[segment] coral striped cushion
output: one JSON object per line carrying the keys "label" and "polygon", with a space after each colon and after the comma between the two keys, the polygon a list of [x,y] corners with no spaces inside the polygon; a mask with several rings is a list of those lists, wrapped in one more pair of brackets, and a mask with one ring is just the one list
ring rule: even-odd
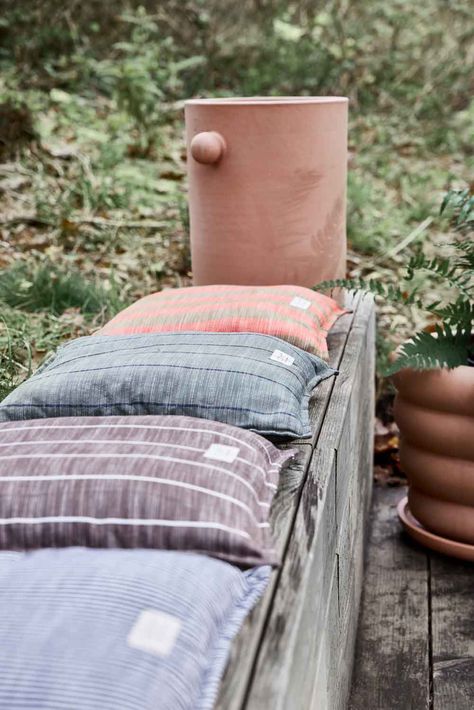
{"label": "coral striped cushion", "polygon": [[249,286],[217,285],[166,290],[141,299],[120,313],[98,332],[102,335],[111,335],[187,331],[230,332],[251,332],[277,336],[324,359],[328,357],[326,337],[329,330],[339,316],[344,312],[333,299],[306,288],[288,285],[253,287]]}
{"label": "coral striped cushion", "polygon": [[0,548],[25,550],[41,547],[85,546],[171,549],[204,553],[243,565],[277,562],[270,532],[268,518],[281,467],[296,453],[292,450],[279,451],[273,444],[254,433],[224,424],[191,417],[169,416],[126,416],[122,417],[76,417],[32,420],[0,424]]}

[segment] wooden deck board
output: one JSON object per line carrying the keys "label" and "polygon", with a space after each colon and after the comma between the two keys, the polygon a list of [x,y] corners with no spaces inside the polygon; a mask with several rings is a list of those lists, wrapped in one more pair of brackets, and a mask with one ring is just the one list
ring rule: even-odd
{"label": "wooden deck board", "polygon": [[430,555],[432,632],[433,676],[433,710],[472,710],[474,706],[474,565],[469,563],[442,557],[438,555]]}
{"label": "wooden deck board", "polygon": [[376,487],[372,515],[372,529],[369,543],[351,696],[349,706],[350,710],[470,710],[474,707],[474,565],[432,553],[415,544],[402,532],[396,513],[396,504],[405,494],[405,488],[384,489]]}

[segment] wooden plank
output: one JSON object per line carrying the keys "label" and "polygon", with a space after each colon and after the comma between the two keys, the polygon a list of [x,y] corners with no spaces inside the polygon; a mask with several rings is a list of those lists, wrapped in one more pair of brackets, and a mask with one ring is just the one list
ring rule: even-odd
{"label": "wooden plank", "polygon": [[337,451],[336,506],[337,540],[336,566],[337,576],[337,603],[338,613],[337,624],[332,617],[326,622],[329,626],[328,644],[322,644],[321,655],[327,658],[318,658],[318,664],[324,665],[328,670],[325,696],[320,689],[315,687],[312,708],[326,707],[330,710],[345,709],[349,695],[363,573],[364,550],[367,528],[367,516],[371,497],[373,446],[373,409],[375,381],[373,347],[375,336],[375,319],[369,315],[369,320],[364,323],[361,318],[355,320],[352,337],[360,343],[359,361],[363,365],[354,374],[342,433]]}
{"label": "wooden plank", "polygon": [[474,706],[474,566],[470,563],[444,557],[434,554],[430,554],[432,613],[433,696],[433,710],[472,710]]}
{"label": "wooden plank", "polygon": [[[379,489],[375,490],[372,525],[357,642],[352,691],[349,706],[350,710],[366,710],[370,708],[388,710],[428,710],[430,701],[429,640],[429,613],[428,596],[429,586],[427,554],[414,546],[405,538],[401,541],[400,527],[396,513],[396,503],[405,494],[404,489]],[[449,706],[440,706],[438,710],[448,710]]]}
{"label": "wooden plank", "polygon": [[[357,607],[361,589],[362,570],[358,564],[365,539],[365,526],[360,522],[366,520],[370,504],[372,489],[372,476],[367,474],[372,470],[373,452],[373,405],[375,394],[375,359],[371,351],[375,336],[375,319],[371,319],[360,333],[359,320],[355,325],[355,330],[364,338],[359,360],[363,367],[354,377],[344,424],[344,435],[341,439],[338,452],[337,478],[336,517],[339,531],[338,536],[339,584],[339,606],[343,616],[348,615],[347,604],[351,604],[351,614],[354,613],[354,599]],[[353,653],[348,647],[346,655],[352,659]]]}
{"label": "wooden plank", "polygon": [[[323,625],[329,590],[334,567],[336,534],[335,515],[335,460],[334,451],[327,451],[317,457],[305,484],[304,495],[296,520],[279,586],[276,593],[257,665],[247,707],[253,709],[271,708],[275,710],[304,707],[299,704],[299,698],[311,696],[315,670],[312,660],[317,651],[320,631]],[[311,606],[311,623],[303,624],[304,610]],[[306,599],[305,590],[312,588],[311,598]],[[297,696],[292,699],[292,692],[296,685]]]}
{"label": "wooden plank", "polygon": [[[359,613],[359,608],[364,572],[364,554],[366,531],[366,521],[361,515],[353,536],[352,556],[350,566],[351,575],[346,577],[345,586],[341,579],[342,573],[338,572],[338,597],[339,617],[337,627],[337,633],[331,635],[332,646],[330,656],[330,671],[327,692],[327,710],[346,710],[351,682]],[[312,705],[315,710],[320,710],[319,706]],[[341,592],[341,586],[345,593]]]}
{"label": "wooden plank", "polygon": [[[231,710],[241,707],[250,680],[262,630],[278,583],[280,570],[274,570],[269,585],[263,598],[247,619],[232,647],[231,654],[222,683],[221,692],[216,708],[223,710]],[[289,464],[281,474],[278,490],[272,506],[270,519],[276,547],[279,554],[283,557],[290,534],[297,503],[297,494],[303,483],[313,450],[309,444],[299,444],[294,447],[298,449],[297,458]]]}
{"label": "wooden plank", "polygon": [[[373,341],[368,343],[368,333],[373,333],[373,304],[369,301],[359,301],[353,323],[359,325],[351,328],[344,351],[340,374],[336,380],[320,433],[309,474],[304,486],[293,532],[258,658],[253,682],[246,707],[257,710],[261,708],[286,709],[308,708],[313,694],[317,659],[319,653],[329,599],[325,595],[324,579],[330,577],[326,569],[334,566],[333,537],[338,522],[325,511],[335,510],[331,490],[337,495],[333,481],[338,481],[337,463],[342,442],[351,437],[343,428],[347,421],[345,413],[350,405],[352,395],[357,396],[361,392],[353,384],[372,370],[372,362],[367,362],[367,372],[361,358],[367,352],[373,359]],[[347,468],[348,479],[359,474],[358,462],[354,459],[353,466]],[[356,432],[363,425],[350,422]],[[372,419],[370,415],[364,425],[370,428]],[[365,472],[366,477],[371,477],[371,466]],[[371,386],[367,386],[367,393],[371,393]],[[323,593],[320,598],[317,592],[321,589]],[[295,569],[301,572],[295,576]]]}
{"label": "wooden plank", "polygon": [[[319,385],[311,402],[310,415],[314,435],[312,440],[302,440],[295,442],[300,451],[297,462],[289,469],[283,472],[280,485],[271,514],[271,521],[278,551],[284,556],[289,544],[300,500],[302,488],[306,479],[310,459],[313,449],[314,441],[318,436],[334,386],[334,377]],[[276,591],[280,582],[281,570],[275,570],[264,598],[247,620],[239,635],[234,643],[221,688],[220,696],[216,707],[222,710],[236,710],[244,706],[251,681],[256,659]],[[329,337],[330,363],[333,367],[338,367],[342,359],[347,338],[354,319],[354,312],[341,317]],[[348,299],[348,305],[356,310],[359,298]]]}
{"label": "wooden plank", "polygon": [[338,562],[336,557],[334,563],[334,567],[331,584],[328,595],[328,603],[318,637],[318,643],[319,647],[316,655],[316,659],[311,700],[308,704],[308,710],[334,710],[329,704],[329,699],[330,687],[334,680],[331,676],[332,671],[331,664],[331,656],[326,652],[332,642],[331,640],[333,633],[339,622],[338,581]]}
{"label": "wooden plank", "polygon": [[354,565],[355,546],[357,541],[356,536],[359,531],[360,523],[361,493],[358,487],[358,479],[354,476],[347,492],[346,506],[344,512],[340,518],[339,525],[337,547],[339,582],[338,587],[340,616],[346,615],[346,608],[350,595]]}

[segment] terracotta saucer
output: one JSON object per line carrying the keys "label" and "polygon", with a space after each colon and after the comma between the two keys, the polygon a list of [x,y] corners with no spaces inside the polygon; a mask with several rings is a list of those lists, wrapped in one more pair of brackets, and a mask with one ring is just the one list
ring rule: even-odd
{"label": "terracotta saucer", "polygon": [[431,549],[444,554],[465,560],[474,561],[474,545],[454,541],[434,534],[425,529],[412,514],[408,505],[408,498],[404,497],[397,505],[397,509],[398,515],[407,533],[414,539],[421,544]]}

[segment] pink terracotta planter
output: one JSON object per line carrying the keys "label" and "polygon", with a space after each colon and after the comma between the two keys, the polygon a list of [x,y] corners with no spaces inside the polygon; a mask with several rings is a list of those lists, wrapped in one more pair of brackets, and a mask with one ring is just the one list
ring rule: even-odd
{"label": "pink terracotta planter", "polygon": [[395,404],[395,417],[401,433],[400,462],[410,484],[408,500],[411,513],[428,530],[438,535],[453,540],[474,545],[474,368],[466,366],[448,370],[433,370],[423,371],[403,370],[394,376],[397,393]]}
{"label": "pink terracotta planter", "polygon": [[285,97],[194,100],[188,101],[185,108],[188,161],[192,263],[194,285],[223,284],[271,285],[288,283],[310,287],[322,280],[345,276],[346,246],[347,99],[340,97]]}

